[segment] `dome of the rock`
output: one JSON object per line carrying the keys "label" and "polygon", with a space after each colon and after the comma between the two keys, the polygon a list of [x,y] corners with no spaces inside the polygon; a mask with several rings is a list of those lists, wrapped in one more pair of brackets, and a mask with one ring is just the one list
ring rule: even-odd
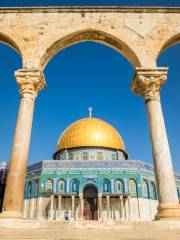
{"label": "dome of the rock", "polygon": [[104,121],[97,118],[84,118],[77,121],[72,124],[67,128],[65,130],[62,134],[58,142],[58,145],[57,150],[61,150],[65,149],[81,147],[101,147],[110,148],[118,150],[123,150],[125,149],[123,140],[117,130],[111,126],[111,125]]}

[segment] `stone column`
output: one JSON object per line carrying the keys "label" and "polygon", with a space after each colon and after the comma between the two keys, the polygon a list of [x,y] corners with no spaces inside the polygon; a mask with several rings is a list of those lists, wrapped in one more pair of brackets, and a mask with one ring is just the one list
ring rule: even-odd
{"label": "stone column", "polygon": [[82,221],[84,217],[84,201],[83,194],[79,194],[80,204],[80,217]]}
{"label": "stone column", "polygon": [[120,215],[121,219],[124,219],[124,207],[123,196],[120,196],[120,212],[121,210]]}
{"label": "stone column", "polygon": [[43,214],[42,201],[42,197],[38,197],[37,200],[37,205],[36,214],[36,218],[40,220],[43,219]]}
{"label": "stone column", "polygon": [[34,208],[35,202],[35,198],[31,198],[30,203],[30,218],[33,219],[34,217]]}
{"label": "stone column", "polygon": [[71,210],[72,212],[72,217],[74,221],[75,218],[75,196],[73,195],[71,196],[72,204]]}
{"label": "stone column", "polygon": [[98,193],[98,207],[99,219],[98,220],[102,219],[102,193]]}
{"label": "stone column", "polygon": [[61,210],[62,200],[62,196],[60,195],[58,195],[58,201],[59,199],[58,204],[58,217],[60,220],[61,216]]}
{"label": "stone column", "polygon": [[43,89],[45,86],[44,78],[41,70],[35,69],[22,69],[15,72],[16,79],[19,86],[20,94],[20,104],[14,138],[8,175],[7,179],[5,192],[3,206],[3,212],[0,217],[16,217],[22,217],[22,210],[24,195],[25,179],[27,166],[31,132],[33,115],[34,107],[34,102],[39,90]]}
{"label": "stone column", "polygon": [[109,221],[110,215],[110,196],[108,195],[106,195],[107,205],[107,218]]}
{"label": "stone column", "polygon": [[128,209],[129,217],[128,215],[130,221],[131,217],[131,199],[129,195],[128,198]]}
{"label": "stone column", "polygon": [[50,219],[53,220],[54,212],[54,195],[51,195],[50,200]]}
{"label": "stone column", "polygon": [[156,181],[158,193],[159,201],[158,212],[156,216],[156,220],[165,219],[163,220],[174,219],[180,219],[180,205],[178,204],[178,200],[176,186],[169,146],[161,107],[160,96],[160,89],[162,85],[163,85],[167,78],[167,68],[159,68],[151,69],[137,68],[137,71],[132,83],[132,89],[136,95],[140,95],[144,97],[144,100],[146,105],[148,117],[150,131],[152,147],[154,165]]}

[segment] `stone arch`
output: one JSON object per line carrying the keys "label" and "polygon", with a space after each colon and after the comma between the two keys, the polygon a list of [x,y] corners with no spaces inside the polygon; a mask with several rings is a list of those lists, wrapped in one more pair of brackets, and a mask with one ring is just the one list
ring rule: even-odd
{"label": "stone arch", "polygon": [[173,46],[180,43],[180,33],[175,33],[177,34],[174,34],[170,37],[167,39],[166,40],[161,47],[161,48],[157,56],[157,60],[163,51],[164,53],[164,51],[172,46]]}
{"label": "stone arch", "polygon": [[1,32],[0,33],[0,43],[2,43],[8,46],[13,49],[21,56],[21,50],[20,48],[14,39],[13,39],[9,36]]}
{"label": "stone arch", "polygon": [[137,56],[133,49],[126,43],[120,39],[106,32],[92,29],[86,29],[86,30],[74,32],[56,41],[49,46],[46,50],[40,61],[40,65],[43,69],[50,60],[51,58],[62,50],[68,47],[77,43],[88,41],[92,41],[104,44],[114,49],[124,56],[132,65],[134,68],[137,67],[141,66],[140,61]]}
{"label": "stone arch", "polygon": [[83,196],[86,197],[90,197],[97,198],[98,193],[98,189],[96,185],[94,184],[88,184],[84,186],[83,191]]}

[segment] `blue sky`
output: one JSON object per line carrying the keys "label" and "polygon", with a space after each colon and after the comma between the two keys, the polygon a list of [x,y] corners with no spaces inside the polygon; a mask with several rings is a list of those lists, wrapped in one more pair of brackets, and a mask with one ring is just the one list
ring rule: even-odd
{"label": "blue sky", "polygon": [[[130,89],[130,83],[134,74],[134,70],[127,60],[113,49],[97,43],[91,42],[87,42],[74,45],[62,51],[58,54],[50,61],[45,70],[45,75],[48,87],[38,95],[35,107],[29,159],[31,163],[44,159],[52,159],[52,155],[55,150],[58,139],[62,131],[70,124],[80,118],[87,117],[88,114],[87,107],[92,106],[94,110],[93,115],[106,121],[113,125],[120,133],[125,143],[128,152],[131,159],[140,159],[148,162],[152,162],[150,141],[145,106],[141,97],[134,96]],[[0,124],[0,161],[9,160],[13,139],[14,131],[19,104],[18,88],[14,76],[14,70],[21,68],[21,60],[19,55],[13,50],[4,44],[0,44],[0,111],[1,115]],[[180,45],[176,45],[163,52],[158,60],[158,66],[168,66],[170,69],[167,83],[162,89],[161,93],[162,105],[175,170],[180,172],[180,126],[179,128],[180,116],[179,106],[180,100]],[[178,1],[138,1],[145,5],[148,3],[159,5],[178,5]],[[1,1],[0,6],[21,5],[27,5],[28,1]],[[47,5],[51,2],[51,5],[61,4],[66,1],[39,1],[39,5]],[[94,4],[101,5],[106,1],[92,1]],[[90,1],[68,1],[75,2],[79,5],[83,2],[87,3]],[[127,1],[125,5],[136,5],[131,1]],[[116,3],[125,1],[110,1],[112,5]],[[30,5],[36,5],[36,1],[30,1]]]}

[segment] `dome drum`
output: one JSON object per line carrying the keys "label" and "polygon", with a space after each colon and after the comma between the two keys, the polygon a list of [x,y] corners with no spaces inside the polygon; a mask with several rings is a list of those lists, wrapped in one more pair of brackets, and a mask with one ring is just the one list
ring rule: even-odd
{"label": "dome drum", "polygon": [[74,148],[61,150],[54,153],[53,158],[54,156],[54,160],[77,160],[75,161],[84,160],[92,160],[90,161],[97,160],[118,160],[122,161],[127,160],[128,156],[126,152],[122,150],[116,150],[108,148],[98,147],[77,147],[79,148]]}

